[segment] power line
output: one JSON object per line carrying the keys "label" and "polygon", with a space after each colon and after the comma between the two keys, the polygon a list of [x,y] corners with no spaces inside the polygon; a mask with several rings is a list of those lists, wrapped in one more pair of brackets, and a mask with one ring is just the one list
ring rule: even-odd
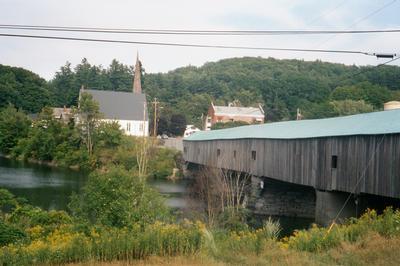
{"label": "power line", "polygon": [[75,41],[95,42],[112,43],[132,44],[145,45],[170,46],[184,47],[201,48],[233,49],[252,50],[277,51],[300,52],[327,53],[355,54],[360,54],[364,55],[375,56],[375,54],[363,51],[345,50],[314,49],[292,48],[263,47],[238,46],[218,45],[213,45],[181,43],[157,42],[132,41],[128,40],[102,39],[86,38],[70,37],[56,36],[34,35],[12,34],[0,33],[0,37],[11,37],[24,38],[47,39]]}
{"label": "power line", "polygon": [[385,62],[372,67],[361,70],[358,72],[349,76],[342,80],[342,81],[346,80],[350,78],[353,78],[359,75],[372,70],[379,67],[383,66],[400,59],[400,56],[399,56]]}
{"label": "power line", "polygon": [[310,25],[314,23],[322,18],[331,14],[339,8],[348,1],[346,0],[345,0],[341,2],[332,9],[328,11],[324,12],[313,19],[308,23],[306,24]]}
{"label": "power line", "polygon": [[394,0],[390,2],[377,9],[370,13],[360,19],[356,21],[348,27],[351,28],[357,25],[361,22],[369,18],[378,13],[384,9],[390,6],[396,2],[398,0]]}
{"label": "power line", "polygon": [[[359,19],[350,25],[350,26],[346,28],[349,29],[357,25],[361,22],[365,20],[378,13],[384,9],[395,3],[398,0],[394,0],[390,2],[386,4],[385,4],[379,8],[370,13],[363,17]],[[318,47],[322,45],[336,37],[337,34],[334,35],[329,37],[323,41],[316,45],[318,46],[315,47]]]}
{"label": "power line", "polygon": [[138,34],[161,35],[315,35],[338,34],[365,34],[388,33],[400,33],[400,29],[379,29],[357,30],[196,30],[174,29],[137,29],[111,28],[89,27],[75,27],[53,26],[23,25],[0,24],[0,29],[13,30],[49,31],[72,32],[101,33],[126,34]]}

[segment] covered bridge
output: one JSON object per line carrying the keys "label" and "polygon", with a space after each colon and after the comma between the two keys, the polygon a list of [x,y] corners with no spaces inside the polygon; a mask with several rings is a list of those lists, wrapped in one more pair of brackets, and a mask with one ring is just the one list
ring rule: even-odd
{"label": "covered bridge", "polygon": [[[187,162],[195,164],[211,166],[249,173],[258,177],[265,177],[294,184],[312,187],[321,192],[343,192],[359,194],[367,194],[400,199],[400,109],[387,111],[377,112],[341,117],[323,119],[281,122],[248,126],[205,132],[199,132],[184,140],[184,157]],[[320,195],[324,202],[331,200],[325,196]]]}

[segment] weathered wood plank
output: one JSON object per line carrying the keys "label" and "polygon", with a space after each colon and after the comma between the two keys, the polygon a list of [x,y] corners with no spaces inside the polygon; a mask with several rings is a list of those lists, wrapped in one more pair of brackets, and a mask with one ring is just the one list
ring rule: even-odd
{"label": "weathered wood plank", "polygon": [[[389,135],[330,137],[323,138],[282,140],[278,139],[248,139],[226,140],[196,141],[184,141],[184,159],[189,162],[239,171],[245,171],[258,176],[263,176],[292,183],[310,186],[323,190],[335,190],[349,192],[353,192],[358,181],[361,177],[356,193],[365,193],[400,198],[400,134],[392,134]],[[337,168],[332,168],[332,156],[337,156]],[[252,152],[255,152],[256,159],[252,159]]]}

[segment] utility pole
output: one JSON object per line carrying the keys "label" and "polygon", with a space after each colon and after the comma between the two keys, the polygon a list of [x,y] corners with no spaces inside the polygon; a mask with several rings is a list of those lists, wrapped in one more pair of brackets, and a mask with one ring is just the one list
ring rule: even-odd
{"label": "utility pole", "polygon": [[154,101],[151,103],[154,104],[154,113],[153,130],[153,136],[156,137],[157,135],[157,106],[160,102],[157,101],[157,98],[154,98]]}

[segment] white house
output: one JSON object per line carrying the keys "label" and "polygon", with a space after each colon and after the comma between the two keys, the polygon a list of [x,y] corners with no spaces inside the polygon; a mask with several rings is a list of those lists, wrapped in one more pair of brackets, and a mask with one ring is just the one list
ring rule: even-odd
{"label": "white house", "polygon": [[103,121],[117,121],[126,134],[132,136],[149,136],[149,123],[146,98],[146,95],[142,93],[140,77],[141,67],[139,59],[137,58],[132,92],[126,92],[103,90],[81,89],[80,93],[84,92],[91,94],[94,100],[99,103],[99,109],[103,116]]}

